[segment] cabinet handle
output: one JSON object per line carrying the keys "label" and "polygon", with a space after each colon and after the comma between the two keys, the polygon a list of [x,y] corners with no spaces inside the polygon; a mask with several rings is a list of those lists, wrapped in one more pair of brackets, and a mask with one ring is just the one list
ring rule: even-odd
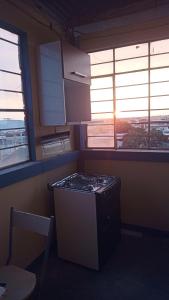
{"label": "cabinet handle", "polygon": [[70,73],[73,75],[75,75],[83,78],[87,78],[87,75],[83,74],[79,72],[74,71]]}

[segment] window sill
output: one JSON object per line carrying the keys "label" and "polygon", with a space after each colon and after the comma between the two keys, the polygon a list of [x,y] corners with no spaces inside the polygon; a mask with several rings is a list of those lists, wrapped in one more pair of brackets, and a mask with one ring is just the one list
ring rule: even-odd
{"label": "window sill", "polygon": [[63,154],[57,155],[57,156],[50,159],[42,160],[41,161],[29,162],[10,167],[7,168],[0,171],[0,188],[10,185],[29,178],[54,169],[57,168],[74,161],[78,159],[79,157],[79,151],[72,151]]}
{"label": "window sill", "polygon": [[95,160],[114,160],[133,161],[141,161],[160,162],[164,162],[169,163],[169,153],[160,151],[156,152],[152,151],[148,151],[142,150],[143,151],[133,150],[130,151],[126,150],[122,150],[104,149],[86,149],[82,151],[81,150],[82,159]]}

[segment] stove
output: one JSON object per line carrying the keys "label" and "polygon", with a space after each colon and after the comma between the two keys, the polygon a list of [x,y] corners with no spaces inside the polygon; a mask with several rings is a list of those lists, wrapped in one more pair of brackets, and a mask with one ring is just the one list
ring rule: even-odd
{"label": "stove", "polygon": [[118,178],[114,176],[100,175],[92,175],[86,174],[76,173],[67,177],[62,180],[52,184],[51,186],[57,188],[63,188],[75,190],[91,192],[101,192],[117,182]]}
{"label": "stove", "polygon": [[75,173],[59,181],[50,184],[50,188],[53,189],[55,212],[57,243],[57,252],[59,257],[65,260],[73,262],[92,269],[99,270],[102,265],[112,253],[115,246],[120,238],[120,194],[121,182],[120,178],[116,176],[100,175],[95,175],[80,173]]}

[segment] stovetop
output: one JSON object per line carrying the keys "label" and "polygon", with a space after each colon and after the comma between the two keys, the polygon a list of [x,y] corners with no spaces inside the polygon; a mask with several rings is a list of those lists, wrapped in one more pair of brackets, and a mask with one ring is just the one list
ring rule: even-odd
{"label": "stovetop", "polygon": [[57,182],[52,185],[52,187],[64,188],[82,191],[95,192],[102,188],[102,189],[112,184],[115,179],[116,178],[112,176],[100,175],[89,175],[77,173],[74,174],[69,176],[60,181]]}

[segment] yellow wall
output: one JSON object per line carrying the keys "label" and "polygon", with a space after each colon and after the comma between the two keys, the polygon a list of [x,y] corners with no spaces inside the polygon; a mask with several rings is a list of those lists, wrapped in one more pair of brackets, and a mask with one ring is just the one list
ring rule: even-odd
{"label": "yellow wall", "polygon": [[120,176],[122,181],[121,204],[121,208],[122,222],[124,223],[138,225],[163,230],[169,231],[169,163],[138,162],[132,161],[108,161],[97,160],[93,161],[89,160],[85,162],[85,170],[102,174],[106,174]]}
{"label": "yellow wall", "polygon": [[[10,207],[13,206],[24,211],[33,212],[44,215],[48,215],[49,211],[48,204],[49,198],[49,194],[47,190],[47,184],[49,180],[60,178],[72,173],[76,170],[76,162],[43,174],[0,189],[0,254],[0,264],[4,264],[7,253],[7,239]],[[38,69],[37,65],[38,51],[38,46],[40,43],[53,41],[59,38],[57,34],[49,29],[39,24],[14,6],[8,4],[8,1],[2,0],[0,2],[0,20],[6,21],[7,23],[12,24],[24,31],[28,33],[28,41],[31,77],[32,88],[33,110],[34,122],[35,126],[36,146],[37,158],[41,160],[41,150],[39,144],[39,137],[48,134],[54,133],[58,130],[64,129],[64,127],[43,127],[40,123],[39,102],[40,104],[38,85]],[[17,240],[20,247],[15,247],[15,261],[21,265],[27,265],[41,253],[42,249],[42,240],[35,236],[30,235],[31,241],[30,245],[25,232],[23,236],[19,231],[19,235],[17,232]],[[40,18],[42,21],[47,23],[46,19]],[[12,1],[17,3],[20,1]]]}

